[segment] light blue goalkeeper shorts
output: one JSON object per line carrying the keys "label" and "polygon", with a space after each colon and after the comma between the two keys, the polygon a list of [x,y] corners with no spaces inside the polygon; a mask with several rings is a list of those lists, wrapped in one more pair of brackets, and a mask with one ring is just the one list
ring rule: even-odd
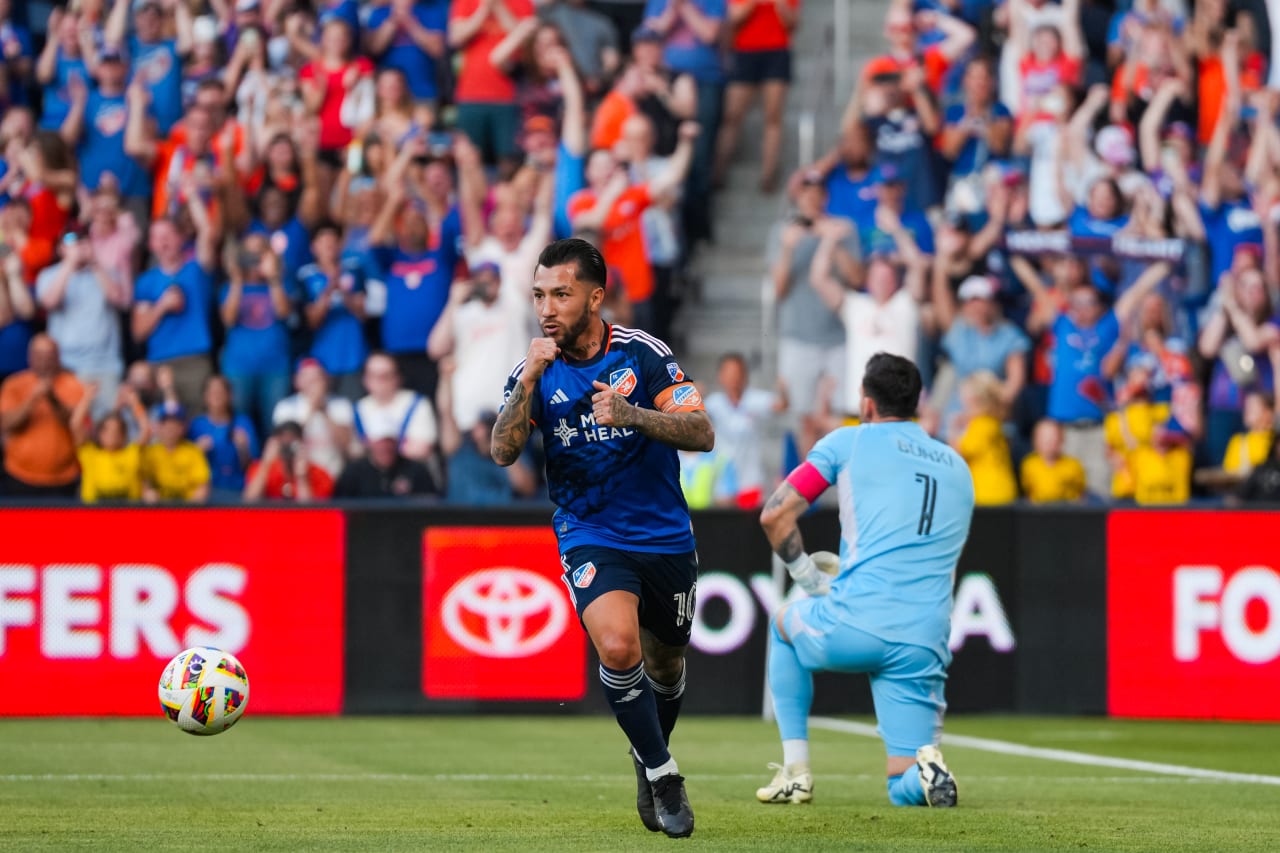
{"label": "light blue goalkeeper shorts", "polygon": [[803,667],[810,672],[823,671],[868,674],[878,723],[877,730],[890,756],[914,756],[919,747],[939,743],[945,709],[945,667],[934,652],[923,646],[887,642],[866,632],[827,618],[823,597],[798,600],[788,606],[784,620],[786,633]]}

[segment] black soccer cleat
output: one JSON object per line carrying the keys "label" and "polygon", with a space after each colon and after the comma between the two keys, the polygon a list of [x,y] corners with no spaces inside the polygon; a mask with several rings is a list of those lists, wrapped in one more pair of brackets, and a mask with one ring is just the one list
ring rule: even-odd
{"label": "black soccer cleat", "polygon": [[651,783],[653,801],[658,821],[663,832],[668,836],[674,838],[690,837],[694,829],[694,816],[684,788],[684,777],[674,773],[660,777]]}
{"label": "black soccer cleat", "polygon": [[654,795],[647,777],[644,765],[635,754],[633,750],[628,750],[628,755],[632,758],[635,770],[637,782],[637,788],[636,803],[637,811],[644,827],[651,832],[659,832],[662,828],[655,810]]}

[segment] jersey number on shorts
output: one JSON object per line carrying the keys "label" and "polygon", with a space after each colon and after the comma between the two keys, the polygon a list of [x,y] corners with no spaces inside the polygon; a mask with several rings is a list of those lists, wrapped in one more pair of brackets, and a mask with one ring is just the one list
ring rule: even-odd
{"label": "jersey number on shorts", "polygon": [[935,478],[927,474],[917,473],[914,480],[924,484],[924,491],[920,517],[917,530],[918,536],[928,536],[931,531],[936,500],[937,482]]}
{"label": "jersey number on shorts", "polygon": [[696,584],[686,593],[674,593],[673,598],[676,605],[676,626],[681,627],[687,622],[692,624],[696,603]]}

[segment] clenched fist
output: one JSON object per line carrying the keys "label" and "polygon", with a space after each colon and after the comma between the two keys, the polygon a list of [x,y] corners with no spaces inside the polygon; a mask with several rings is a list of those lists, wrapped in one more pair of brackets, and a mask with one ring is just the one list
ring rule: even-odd
{"label": "clenched fist", "polygon": [[548,366],[553,363],[560,353],[560,349],[552,338],[547,337],[533,339],[529,348],[521,375],[521,381],[532,383],[537,381],[542,375]]}

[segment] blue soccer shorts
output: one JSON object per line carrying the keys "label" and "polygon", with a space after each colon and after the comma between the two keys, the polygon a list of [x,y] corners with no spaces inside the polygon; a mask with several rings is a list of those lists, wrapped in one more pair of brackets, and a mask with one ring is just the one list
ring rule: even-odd
{"label": "blue soccer shorts", "polygon": [[580,620],[587,607],[604,593],[616,590],[632,592],[639,598],[639,622],[661,642],[670,646],[683,646],[689,643],[695,602],[698,567],[696,552],[669,554],[628,552],[602,546],[586,545],[573,548],[561,556],[564,572],[563,577]]}
{"label": "blue soccer shorts", "polygon": [[935,652],[923,646],[887,642],[873,635],[830,618],[824,597],[801,599],[788,606],[784,619],[786,634],[797,653],[801,665],[808,671],[828,671],[848,673],[866,673],[869,677],[878,725],[877,730],[890,756],[914,756],[918,747],[939,743],[945,709],[945,667]]}

